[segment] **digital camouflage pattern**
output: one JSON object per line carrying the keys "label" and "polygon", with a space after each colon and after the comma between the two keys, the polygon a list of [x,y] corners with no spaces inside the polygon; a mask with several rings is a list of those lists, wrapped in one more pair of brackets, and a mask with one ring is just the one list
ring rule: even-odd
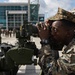
{"label": "digital camouflage pattern", "polygon": [[[63,52],[62,56],[58,59],[59,68],[60,66],[59,72],[61,72],[61,75],[67,75],[65,74],[73,73],[75,74],[75,39],[73,39],[69,44],[68,46],[64,46],[62,52],[63,50],[62,54]],[[64,74],[63,74],[63,73],[64,73]]]}
{"label": "digital camouflage pattern", "polygon": [[58,8],[58,10],[57,14],[52,17],[49,18],[49,20],[62,20],[62,19],[70,21],[75,23],[75,15],[72,13],[61,8]]}

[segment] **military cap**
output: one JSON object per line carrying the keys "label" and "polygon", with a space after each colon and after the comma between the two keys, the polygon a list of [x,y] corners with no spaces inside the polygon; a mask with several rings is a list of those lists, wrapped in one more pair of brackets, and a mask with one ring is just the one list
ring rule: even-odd
{"label": "military cap", "polygon": [[62,20],[62,19],[70,21],[75,23],[75,15],[72,13],[61,8],[58,8],[58,12],[52,17],[49,18],[49,20]]}

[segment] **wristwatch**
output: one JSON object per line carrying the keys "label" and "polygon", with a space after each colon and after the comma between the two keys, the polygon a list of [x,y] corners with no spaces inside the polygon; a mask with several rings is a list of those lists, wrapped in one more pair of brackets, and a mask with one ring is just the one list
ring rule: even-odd
{"label": "wristwatch", "polygon": [[49,40],[47,39],[42,39],[40,42],[40,43],[45,45],[49,44]]}

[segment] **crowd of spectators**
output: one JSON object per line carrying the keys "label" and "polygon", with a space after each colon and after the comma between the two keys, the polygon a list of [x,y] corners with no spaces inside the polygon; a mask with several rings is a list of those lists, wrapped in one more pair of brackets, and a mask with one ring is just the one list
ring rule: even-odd
{"label": "crowd of spectators", "polygon": [[1,36],[6,37],[15,37],[16,33],[16,31],[15,30],[11,30],[1,29]]}

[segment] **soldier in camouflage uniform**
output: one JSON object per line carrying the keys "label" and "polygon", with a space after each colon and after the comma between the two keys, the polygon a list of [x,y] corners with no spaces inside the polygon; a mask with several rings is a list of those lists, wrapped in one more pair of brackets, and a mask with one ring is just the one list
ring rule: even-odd
{"label": "soldier in camouflage uniform", "polygon": [[[41,41],[42,42],[40,42],[42,46],[39,53],[39,63],[38,63],[40,66],[42,70],[41,75],[52,75],[52,65],[54,64],[54,60],[56,63],[56,60],[57,60],[59,56],[58,51],[62,46],[58,46],[60,45],[52,38],[51,31],[51,26],[53,22],[54,21],[52,21],[48,19],[48,20],[45,21],[45,23],[40,23],[40,27],[39,25],[37,25],[39,33],[39,34]],[[44,35],[43,36],[43,34],[44,34]],[[56,64],[56,65],[57,65],[58,64]]]}
{"label": "soldier in camouflage uniform", "polygon": [[[60,45],[59,46],[63,45],[61,46],[63,46],[61,50],[63,51],[62,56],[57,59],[57,62],[54,58],[53,55],[52,51],[53,53],[51,45],[48,46],[48,44],[43,47],[42,51],[44,51],[40,59],[41,61],[41,65],[42,63],[41,67],[42,65],[47,66],[42,68],[43,71],[45,72],[45,73],[41,75],[71,75],[75,75],[75,17],[74,17],[75,15],[73,14],[72,13],[60,8],[58,8],[58,11],[56,15],[52,17],[48,18],[53,21],[51,30],[51,34],[53,38],[53,39],[57,41],[57,45],[59,43]],[[43,34],[41,35],[43,38],[44,39],[48,39],[48,35],[46,35],[46,38],[42,36]],[[45,58],[46,54],[47,56],[48,54],[49,58],[47,57],[48,59]],[[51,73],[47,74],[49,72],[50,72],[52,73],[50,74]],[[47,70],[43,70],[43,69],[45,69]],[[45,35],[46,33],[44,32]],[[52,53],[52,57],[51,55]],[[50,65],[49,63],[50,61]],[[47,60],[49,61],[46,61]]]}
{"label": "soldier in camouflage uniform", "polygon": [[[64,45],[62,49],[63,53],[62,51],[62,56],[58,58],[60,59],[57,60],[58,66],[59,64],[58,74],[63,75],[72,75],[70,74],[75,75],[75,15],[70,12],[67,11],[63,9],[59,8],[57,14],[49,19],[54,20],[55,20],[53,24],[52,25],[52,33],[55,39]],[[54,28],[56,31],[57,32],[53,32]]]}

